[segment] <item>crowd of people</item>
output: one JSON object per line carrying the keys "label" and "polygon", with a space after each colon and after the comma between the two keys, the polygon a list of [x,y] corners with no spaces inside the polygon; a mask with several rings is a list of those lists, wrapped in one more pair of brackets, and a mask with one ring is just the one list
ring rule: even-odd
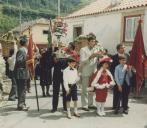
{"label": "crowd of people", "polygon": [[[88,43],[85,47],[81,48],[80,52],[76,52],[74,43],[69,43],[67,48],[59,45],[58,47],[51,47],[46,50],[41,48],[39,52],[41,54],[35,58],[35,79],[40,80],[40,85],[42,89],[42,96],[45,97],[47,96],[52,97],[52,108],[51,112],[53,113],[57,111],[58,107],[60,87],[62,87],[63,106],[63,110],[67,112],[67,118],[71,119],[72,117],[70,105],[71,99],[74,103],[74,116],[79,118],[78,107],[77,100],[78,102],[78,88],[81,88],[81,107],[83,111],[90,111],[90,109],[96,109],[96,113],[100,116],[105,116],[105,112],[104,108],[108,93],[109,88],[113,90],[113,104],[112,109],[114,109],[114,113],[116,114],[120,113],[122,108],[124,114],[128,114],[128,102],[130,90],[133,84],[131,80],[133,78],[135,71],[131,66],[127,64],[129,59],[129,55],[125,53],[124,45],[118,44],[116,48],[118,54],[112,55],[108,54],[107,50],[103,48],[103,50],[97,43],[96,37],[93,33],[86,36]],[[10,77],[12,81],[12,88],[9,96],[9,100],[14,100],[18,97],[18,101],[17,110],[28,110],[28,107],[25,102],[26,92],[26,88],[28,84],[30,79],[29,70],[27,64],[29,63],[27,59],[27,50],[28,40],[24,37],[20,37],[20,47],[17,51],[16,44],[13,50],[10,50],[10,56],[8,59],[10,73]],[[51,84],[53,88],[53,95],[50,94],[50,88]],[[95,102],[93,101],[95,96]]]}

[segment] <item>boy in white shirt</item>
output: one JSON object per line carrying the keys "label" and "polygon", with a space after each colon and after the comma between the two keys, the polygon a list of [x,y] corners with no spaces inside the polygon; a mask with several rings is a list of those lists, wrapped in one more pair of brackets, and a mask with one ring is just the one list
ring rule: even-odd
{"label": "boy in white shirt", "polygon": [[64,87],[66,91],[66,95],[67,109],[67,118],[71,119],[70,105],[71,99],[71,97],[74,103],[74,116],[76,117],[80,117],[80,116],[77,111],[77,102],[78,98],[77,93],[77,87],[76,83],[78,82],[80,78],[79,78],[77,69],[75,68],[76,66],[76,62],[73,58],[69,58],[68,62],[68,66],[63,72]]}

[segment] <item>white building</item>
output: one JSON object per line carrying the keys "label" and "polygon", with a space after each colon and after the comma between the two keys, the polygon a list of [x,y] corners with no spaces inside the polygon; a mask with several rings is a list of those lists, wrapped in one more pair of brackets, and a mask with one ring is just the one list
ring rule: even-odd
{"label": "white building", "polygon": [[21,25],[21,29],[20,26],[17,27],[11,30],[16,36],[20,34],[20,30],[21,30],[23,35],[27,35],[28,38],[31,30],[31,32],[33,37],[33,42],[40,47],[47,47],[48,45],[48,35],[49,25],[49,21],[48,19],[40,18],[41,19],[37,19],[32,21],[26,22]]}
{"label": "white building", "polygon": [[104,47],[108,49],[110,53],[114,53],[116,50],[115,51],[116,46],[118,43],[122,43],[126,46],[127,50],[130,50],[132,45],[138,24],[138,21],[141,17],[143,21],[142,26],[145,47],[147,52],[147,49],[147,19],[147,0],[96,0],[96,1],[78,11],[77,11],[72,14],[68,15],[65,19],[65,20],[68,25],[68,29],[66,39],[67,42],[73,41],[75,37],[80,36],[78,35],[84,34],[84,35],[89,33],[92,32],[96,35],[98,40]]}

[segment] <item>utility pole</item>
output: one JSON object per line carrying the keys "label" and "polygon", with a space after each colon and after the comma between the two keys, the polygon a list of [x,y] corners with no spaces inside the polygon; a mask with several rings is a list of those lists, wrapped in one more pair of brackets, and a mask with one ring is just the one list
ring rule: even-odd
{"label": "utility pole", "polygon": [[60,0],[58,0],[58,19],[60,17],[61,9],[60,8],[60,4],[61,6]]}
{"label": "utility pole", "polygon": [[22,28],[22,4],[23,3],[19,2],[19,7],[20,5],[19,12],[19,16],[20,28],[20,34],[21,36]]}

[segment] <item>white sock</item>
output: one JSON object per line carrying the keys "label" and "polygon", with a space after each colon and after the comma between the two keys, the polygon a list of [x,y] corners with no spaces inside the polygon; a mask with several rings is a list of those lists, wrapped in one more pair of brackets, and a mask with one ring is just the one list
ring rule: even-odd
{"label": "white sock", "polygon": [[78,112],[78,111],[77,107],[74,107],[74,113],[77,114]]}
{"label": "white sock", "polygon": [[100,111],[101,103],[100,102],[96,102],[97,110],[98,115]]}
{"label": "white sock", "polygon": [[105,103],[104,101],[102,104],[101,102],[101,109],[102,115],[105,115],[104,107]]}
{"label": "white sock", "polygon": [[68,116],[71,116],[70,108],[67,108],[67,112]]}

